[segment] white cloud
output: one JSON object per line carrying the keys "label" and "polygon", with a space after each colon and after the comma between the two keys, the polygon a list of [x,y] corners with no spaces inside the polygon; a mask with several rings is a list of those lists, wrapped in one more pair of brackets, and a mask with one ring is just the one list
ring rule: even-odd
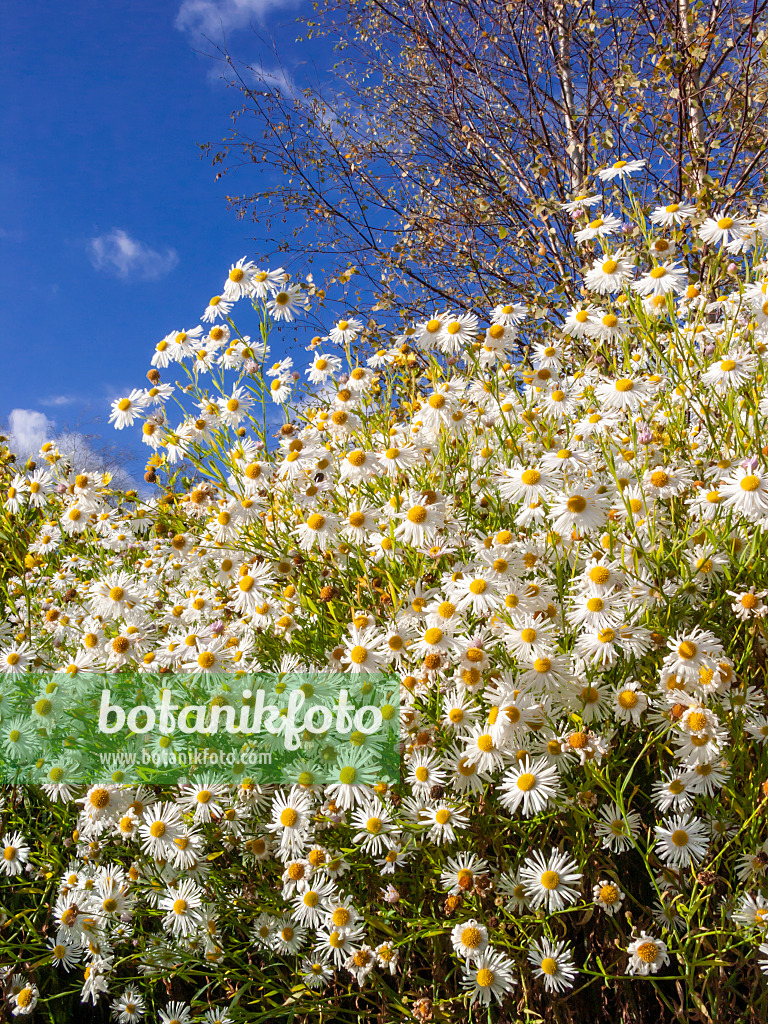
{"label": "white cloud", "polygon": [[38,452],[41,445],[52,438],[55,425],[43,412],[21,409],[13,409],[9,415],[9,424],[10,430],[9,447],[23,460]]}
{"label": "white cloud", "polygon": [[263,22],[267,15],[276,10],[294,6],[301,0],[182,0],[175,23],[178,29],[193,36],[219,37],[223,32],[246,27],[251,21]]}
{"label": "white cloud", "polygon": [[67,430],[57,431],[55,421],[51,420],[41,411],[14,408],[9,415],[9,447],[17,456],[17,464],[23,466],[27,459],[38,455],[41,445],[47,441],[54,442],[58,450],[77,471],[110,471],[115,485],[124,488],[138,488],[137,482],[123,464],[126,460],[123,453],[116,452],[106,444],[101,452],[93,448],[93,441],[99,439],[88,436],[77,430]]}
{"label": "white cloud", "polygon": [[262,68],[258,76],[258,80],[265,85],[286,96],[293,96],[296,92],[293,80],[289,74],[281,66],[276,66],[272,68]]}
{"label": "white cloud", "polygon": [[48,406],[61,406],[73,404],[78,402],[82,402],[82,399],[74,395],[60,394],[58,395],[52,395],[38,400],[40,404]]}
{"label": "white cloud", "polygon": [[120,462],[115,460],[115,452],[107,447],[101,452],[94,450],[91,443],[92,439],[80,432],[66,430],[56,435],[55,440],[57,449],[77,471],[110,472],[114,486],[125,488],[137,488],[137,482]]}
{"label": "white cloud", "polygon": [[106,271],[124,279],[135,278],[146,280],[159,278],[170,272],[177,265],[179,258],[177,252],[171,247],[162,252],[153,249],[136,239],[132,238],[122,229],[114,229],[114,231],[89,239],[88,248],[92,263],[96,269]]}

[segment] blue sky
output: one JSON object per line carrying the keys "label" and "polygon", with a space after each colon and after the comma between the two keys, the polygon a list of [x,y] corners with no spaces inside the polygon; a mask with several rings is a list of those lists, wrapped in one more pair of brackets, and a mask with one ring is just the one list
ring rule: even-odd
{"label": "blue sky", "polygon": [[300,64],[329,60],[322,48],[296,44],[298,15],[311,13],[310,0],[131,0],[130,4],[97,0],[11,5],[6,12],[2,68],[4,154],[0,160],[0,244],[5,301],[4,373],[0,374],[0,421],[13,424],[19,440],[36,441],[42,433],[66,430],[99,435],[136,453],[133,470],[139,475],[148,451],[131,431],[114,432],[106,423],[111,400],[144,382],[153,346],[167,332],[196,324],[210,295],[219,291],[231,262],[244,255],[259,257],[257,227],[227,209],[225,193],[255,188],[255,170],[217,182],[209,159],[201,158],[198,143],[223,140],[239,95],[220,80],[221,68],[207,55],[214,49],[204,36],[226,42],[233,56],[252,64],[275,65],[269,39],[275,37],[284,67],[301,80]]}

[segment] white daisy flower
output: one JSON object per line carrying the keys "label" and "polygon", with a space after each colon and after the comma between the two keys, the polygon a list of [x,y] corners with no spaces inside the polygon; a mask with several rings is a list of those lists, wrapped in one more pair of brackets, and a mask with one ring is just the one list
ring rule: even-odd
{"label": "white daisy flower", "polygon": [[556,766],[550,764],[547,758],[543,757],[533,762],[527,755],[508,770],[503,777],[501,788],[500,804],[514,814],[522,803],[523,817],[531,817],[543,812],[550,801],[556,797],[559,789],[559,772]]}
{"label": "white daisy flower", "polygon": [[695,215],[697,211],[696,205],[681,202],[673,202],[663,206],[659,206],[655,208],[651,214],[650,219],[651,223],[666,228],[678,226]]}
{"label": "white daisy flower", "polygon": [[30,851],[21,832],[17,831],[12,833],[6,833],[2,838],[3,855],[0,865],[0,872],[9,876],[19,875],[24,869],[29,859]]}
{"label": "white daisy flower", "polygon": [[655,825],[656,850],[665,863],[673,867],[697,866],[706,855],[709,845],[703,823],[698,819],[687,814],[682,816],[675,816],[665,821],[664,825]]}
{"label": "white daisy flower", "polygon": [[476,960],[484,953],[488,946],[488,935],[487,928],[473,918],[455,925],[451,933],[451,940],[455,953],[464,959],[467,965],[472,961]]}
{"label": "white daisy flower", "polygon": [[574,967],[573,955],[566,941],[554,942],[545,937],[531,944],[528,955],[528,960],[533,966],[534,976],[542,979],[547,992],[561,992],[573,987],[574,980],[578,975],[578,970]]}
{"label": "white daisy flower", "polygon": [[643,296],[661,296],[679,294],[685,291],[687,284],[687,271],[677,263],[666,262],[654,267],[633,284],[633,290]]}
{"label": "white daisy flower", "polygon": [[616,883],[605,879],[600,879],[597,884],[593,887],[593,898],[596,904],[610,916],[612,916],[620,911],[623,901],[626,895]]}
{"label": "white daisy flower", "polygon": [[598,171],[597,174],[601,181],[611,181],[617,179],[622,179],[642,169],[646,166],[646,160],[626,160],[622,159],[615,162],[611,165]]}
{"label": "white daisy flower", "polygon": [[520,869],[520,877],[530,904],[534,909],[542,906],[550,912],[560,910],[578,900],[582,875],[576,862],[567,854],[553,848],[548,859],[542,852],[537,850],[526,859]]}
{"label": "white daisy flower", "polygon": [[706,242],[723,246],[733,241],[742,239],[749,232],[749,227],[746,221],[730,216],[727,212],[723,211],[713,217],[707,218],[698,230],[699,237]]}
{"label": "white daisy flower", "polygon": [[577,242],[583,242],[590,241],[596,238],[602,238],[614,234],[621,229],[622,221],[612,214],[604,214],[595,218],[585,227],[575,232],[574,237]]}
{"label": "white daisy flower", "polygon": [[650,973],[657,973],[661,967],[669,964],[669,956],[666,945],[663,941],[652,936],[642,930],[639,936],[634,938],[627,949],[630,959],[627,969],[627,973],[633,975],[638,974],[646,976]]}
{"label": "white daisy flower", "polygon": [[470,1006],[478,1001],[483,1005],[489,1005],[494,999],[500,1004],[506,995],[517,984],[513,971],[513,964],[505,954],[488,948],[470,965],[466,963],[463,969],[462,986],[470,992]]}

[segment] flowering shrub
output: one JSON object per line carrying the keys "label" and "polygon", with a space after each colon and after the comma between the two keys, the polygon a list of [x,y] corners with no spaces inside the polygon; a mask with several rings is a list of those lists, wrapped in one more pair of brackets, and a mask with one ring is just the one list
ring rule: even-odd
{"label": "flowering shrub", "polygon": [[[10,578],[0,665],[5,674],[36,673],[38,697],[26,713],[0,704],[3,749],[38,759],[41,789],[8,790],[4,812],[5,998],[10,1014],[56,1008],[75,991],[122,1022],[209,1020],[649,1020],[765,1020],[767,1001],[766,657],[768,484],[764,369],[768,334],[767,216],[705,211],[679,201],[643,209],[630,186],[643,161],[621,162],[599,173],[606,191],[567,204],[584,260],[582,301],[563,309],[499,304],[483,326],[475,314],[440,311],[380,345],[382,332],[349,315],[314,343],[304,385],[290,360],[268,361],[271,332],[300,313],[308,297],[285,277],[241,259],[194,329],[170,332],[154,348],[149,383],[113,404],[115,427],[140,426],[161,498],[114,492],[100,474],[78,474],[51,446],[9,485],[4,513],[30,534],[26,573]],[[81,673],[135,673],[137,682],[170,672],[197,675],[212,704],[241,706],[246,673],[326,672],[397,681],[402,745],[401,780],[392,785],[345,768],[334,784],[316,784],[312,754],[285,784],[261,784],[236,763],[227,783],[198,774],[165,791],[107,777],[82,784],[75,753],[66,765],[46,762],[46,719]],[[241,299],[258,315],[256,340],[240,332],[231,313]],[[269,436],[275,411],[285,416],[276,445]]]}

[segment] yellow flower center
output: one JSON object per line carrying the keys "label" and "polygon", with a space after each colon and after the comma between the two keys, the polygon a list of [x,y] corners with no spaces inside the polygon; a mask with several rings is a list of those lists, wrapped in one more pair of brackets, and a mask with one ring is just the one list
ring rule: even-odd
{"label": "yellow flower center", "polygon": [[618,901],[619,895],[617,888],[614,885],[606,884],[600,887],[599,896],[600,900],[605,904],[612,905]]}
{"label": "yellow flower center", "polygon": [[541,968],[542,972],[550,976],[554,976],[557,972],[557,962],[552,958],[543,958],[541,962]]}
{"label": "yellow flower center", "polygon": [[639,945],[636,951],[638,957],[643,963],[650,964],[654,963],[658,954],[658,947],[654,942],[648,941]]}
{"label": "yellow flower center", "polygon": [[100,810],[104,809],[109,805],[110,799],[110,794],[108,790],[103,788],[97,788],[92,791],[89,798],[92,806]]}
{"label": "yellow flower center", "polygon": [[420,505],[417,505],[410,509],[407,515],[407,519],[414,524],[419,525],[425,522],[428,514],[426,508]]}
{"label": "yellow flower center", "polygon": [[706,715],[702,712],[694,711],[688,715],[687,722],[689,729],[693,732],[701,732],[706,728],[707,720]]}

